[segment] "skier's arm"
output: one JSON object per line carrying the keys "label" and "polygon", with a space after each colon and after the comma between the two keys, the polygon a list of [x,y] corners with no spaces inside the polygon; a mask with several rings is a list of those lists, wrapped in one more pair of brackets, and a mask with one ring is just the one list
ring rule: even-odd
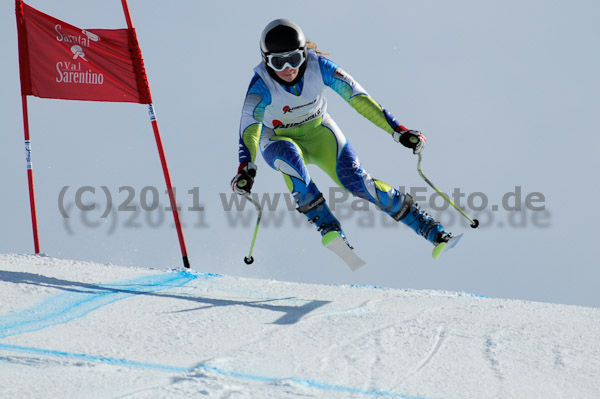
{"label": "skier's arm", "polygon": [[239,133],[239,164],[255,161],[263,125],[262,125],[265,109],[271,100],[269,91],[260,77],[256,73],[249,86],[243,105]]}
{"label": "skier's arm", "polygon": [[[425,141],[424,136],[418,132],[410,130],[401,125],[393,116],[373,99],[359,83],[332,61],[319,55],[319,62],[324,83],[336,92],[358,112],[379,127],[393,136],[395,140],[412,149],[417,153],[417,146],[420,153]],[[409,140],[409,136],[416,136],[419,143],[414,143]],[[410,132],[410,134],[405,134],[405,132]]]}
{"label": "skier's arm", "polygon": [[250,193],[256,174],[257,167],[254,162],[257,155],[261,132],[263,127],[262,123],[265,109],[271,100],[270,93],[262,80],[256,73],[250,84],[243,104],[239,135],[239,163],[238,172],[233,178],[231,182],[232,190],[238,194]]}
{"label": "skier's arm", "polygon": [[387,132],[398,142],[409,148],[413,149],[413,153],[417,154],[421,152],[427,139],[420,132],[408,129],[402,125],[386,110],[380,105],[348,74],[337,65],[324,57],[319,56],[319,62],[324,83],[335,91],[357,111],[377,126]]}

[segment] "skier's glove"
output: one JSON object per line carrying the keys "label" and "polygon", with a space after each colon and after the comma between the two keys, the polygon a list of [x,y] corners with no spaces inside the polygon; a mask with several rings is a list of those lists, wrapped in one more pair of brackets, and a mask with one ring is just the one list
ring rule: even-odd
{"label": "skier's glove", "polygon": [[238,172],[231,181],[232,190],[237,194],[242,195],[250,193],[254,180],[256,173],[257,168],[255,164],[251,162],[245,162],[239,165]]}
{"label": "skier's glove", "polygon": [[413,154],[420,154],[424,148],[426,142],[426,138],[421,132],[414,130],[409,130],[400,124],[395,130],[393,134],[394,140],[400,143],[406,147],[413,149]]}

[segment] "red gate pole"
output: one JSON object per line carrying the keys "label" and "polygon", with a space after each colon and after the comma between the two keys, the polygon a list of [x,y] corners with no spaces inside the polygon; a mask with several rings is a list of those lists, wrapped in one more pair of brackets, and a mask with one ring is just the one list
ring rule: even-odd
{"label": "red gate pole", "polygon": [[24,73],[28,68],[28,59],[22,60],[21,55],[23,49],[27,49],[27,40],[24,26],[19,18],[23,16],[19,12],[19,7],[22,6],[22,0],[16,0],[15,4],[17,12],[18,46],[19,48],[19,64],[22,102],[22,106],[25,146],[26,153],[27,171],[30,206],[35,254],[39,254],[40,250],[35,197],[33,179],[33,174],[31,154],[31,146],[29,125],[28,116],[28,111],[27,96],[24,90],[24,79],[28,79],[28,75]]}
{"label": "red gate pole", "polygon": [[184,238],[174,190],[172,184],[170,175],[157,122],[153,105],[149,103],[149,111],[152,125],[161,163],[169,197],[171,207],[177,232],[181,250],[183,262],[185,268],[190,268],[185,240]]}
{"label": "red gate pole", "polygon": [[[183,259],[184,268],[190,268],[187,251],[177,206],[175,194],[174,190],[172,186],[171,179],[162,142],[156,117],[152,103],[148,104],[149,110],[150,118],[161,163],[166,184],[171,207],[173,214]],[[128,28],[133,31],[133,26],[127,0],[121,0]],[[148,84],[148,91],[150,94],[150,89]]]}
{"label": "red gate pole", "polygon": [[22,94],[22,102],[25,144],[27,168],[27,172],[29,192],[32,225],[35,254],[39,254],[40,250],[38,230],[34,188],[33,177],[33,172],[31,154],[31,145],[29,128],[28,115],[27,96]]}

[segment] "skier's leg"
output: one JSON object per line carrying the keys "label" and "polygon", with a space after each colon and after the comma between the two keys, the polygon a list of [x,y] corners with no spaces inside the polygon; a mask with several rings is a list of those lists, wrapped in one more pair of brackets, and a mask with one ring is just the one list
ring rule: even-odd
{"label": "skier's leg", "polygon": [[[436,244],[441,240],[447,240],[443,226],[426,213],[415,203],[410,195],[403,193],[380,180],[372,178],[362,166],[354,150],[331,118],[324,118],[321,126],[329,131],[330,135],[322,134],[323,137],[328,136],[335,141],[335,150],[317,157],[311,154],[311,158],[341,187],[344,188],[354,195],[367,200],[375,205],[398,221],[401,221],[430,242]],[[330,145],[319,148],[333,147]]]}
{"label": "skier's leg", "polygon": [[264,159],[272,168],[281,172],[287,185],[297,204],[297,210],[305,215],[311,223],[315,224],[322,236],[331,231],[338,231],[343,235],[339,222],[328,207],[322,194],[312,180],[305,165],[301,148],[293,139],[287,137],[270,135],[268,133],[261,138],[261,146]]}

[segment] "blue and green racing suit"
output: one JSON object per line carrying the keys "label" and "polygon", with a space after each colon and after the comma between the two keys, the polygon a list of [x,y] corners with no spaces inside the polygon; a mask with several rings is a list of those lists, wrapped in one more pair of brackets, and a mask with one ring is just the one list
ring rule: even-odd
{"label": "blue and green racing suit", "polygon": [[305,73],[294,86],[286,86],[279,83],[270,76],[264,63],[257,65],[246,95],[242,111],[239,138],[239,163],[255,162],[259,147],[267,164],[282,173],[286,184],[296,201],[299,211],[307,216],[323,234],[333,230],[341,231],[340,224],[328,207],[321,193],[311,178],[306,164],[314,164],[321,168],[335,183],[355,196],[367,200],[395,219],[401,221],[432,243],[444,228],[420,209],[410,196],[371,176],[362,166],[353,148],[327,111],[327,103],[324,93],[327,87],[331,88],[357,111],[377,126],[392,135],[399,124],[391,114],[380,106],[353,78],[332,61],[309,49]]}

